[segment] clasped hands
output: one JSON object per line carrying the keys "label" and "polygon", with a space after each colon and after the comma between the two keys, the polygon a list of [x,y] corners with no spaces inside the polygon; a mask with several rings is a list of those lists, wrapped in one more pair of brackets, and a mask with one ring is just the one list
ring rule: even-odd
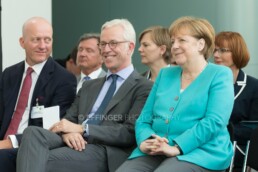
{"label": "clasped hands", "polygon": [[83,129],[82,125],[73,123],[65,119],[63,119],[59,122],[54,124],[49,130],[56,133],[62,133],[62,137],[63,141],[67,144],[67,146],[73,149],[80,151],[84,150],[87,143],[84,139],[82,135],[83,131]]}
{"label": "clasped hands", "polygon": [[158,136],[159,135],[152,135],[152,138],[148,139],[144,141],[140,144],[140,150],[145,153],[149,155],[164,155],[168,157],[172,157],[176,156],[180,154],[180,152],[178,148],[174,146],[171,146],[168,144],[169,142],[167,138]]}

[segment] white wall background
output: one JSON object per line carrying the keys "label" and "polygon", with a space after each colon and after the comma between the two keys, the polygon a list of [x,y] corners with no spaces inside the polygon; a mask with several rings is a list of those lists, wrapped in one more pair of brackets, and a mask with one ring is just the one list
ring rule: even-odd
{"label": "white wall background", "polygon": [[22,26],[25,21],[30,18],[36,16],[40,16],[45,18],[51,22],[52,11],[51,7],[52,1],[50,0],[2,0],[2,35],[3,67],[3,71],[7,67],[21,61],[25,59],[25,55],[24,50],[20,47],[19,43],[19,39],[22,34]]}

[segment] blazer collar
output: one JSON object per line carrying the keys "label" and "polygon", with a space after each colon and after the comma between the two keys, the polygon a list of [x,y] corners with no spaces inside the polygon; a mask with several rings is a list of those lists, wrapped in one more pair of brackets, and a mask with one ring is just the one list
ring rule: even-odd
{"label": "blazer collar", "polygon": [[107,114],[108,111],[117,104],[126,96],[128,95],[128,92],[130,92],[132,88],[133,88],[136,83],[137,85],[137,81],[140,77],[141,76],[137,73],[139,72],[133,71],[130,75],[121,86],[117,92],[111,100],[109,104],[106,109],[104,114]]}
{"label": "blazer collar", "polygon": [[233,99],[237,99],[237,97],[241,94],[244,89],[246,85],[247,79],[247,75],[241,70],[239,70],[239,73],[237,77],[236,83],[234,85],[235,94],[235,98]]}

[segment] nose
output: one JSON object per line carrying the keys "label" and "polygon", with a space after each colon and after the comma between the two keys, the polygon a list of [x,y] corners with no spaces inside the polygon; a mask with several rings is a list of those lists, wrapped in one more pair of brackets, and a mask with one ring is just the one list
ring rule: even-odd
{"label": "nose", "polygon": [[213,53],[214,58],[215,57],[219,57],[221,55],[218,50],[215,50]]}
{"label": "nose", "polygon": [[45,44],[44,40],[40,40],[38,43],[40,44],[38,44],[40,48],[45,48],[46,46],[46,42]]}
{"label": "nose", "polygon": [[141,45],[138,49],[139,52],[142,52],[142,47]]}
{"label": "nose", "polygon": [[173,54],[173,53],[177,48],[178,50],[178,43],[176,43],[176,41],[172,44],[171,49],[171,54]]}
{"label": "nose", "polygon": [[171,47],[171,51],[178,48],[179,46],[179,45],[178,41],[174,40],[174,42],[173,42]]}

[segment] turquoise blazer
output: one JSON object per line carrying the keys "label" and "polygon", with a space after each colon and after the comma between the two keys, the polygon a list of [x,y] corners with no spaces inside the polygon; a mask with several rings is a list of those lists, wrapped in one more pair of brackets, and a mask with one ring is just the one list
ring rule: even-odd
{"label": "turquoise blazer", "polygon": [[209,63],[199,76],[182,92],[180,92],[181,84],[181,76],[182,70],[180,66],[161,69],[139,118],[136,123],[136,139],[138,147],[134,150],[129,159],[147,155],[140,151],[139,146],[143,141],[151,137],[152,134],[156,134],[162,137],[167,137],[171,146],[177,143],[183,151],[183,155],[177,156],[179,160],[187,161],[211,170],[223,170],[229,167],[233,152],[232,145],[228,131],[227,126],[233,106],[234,96],[233,80],[232,71],[227,67]]}

